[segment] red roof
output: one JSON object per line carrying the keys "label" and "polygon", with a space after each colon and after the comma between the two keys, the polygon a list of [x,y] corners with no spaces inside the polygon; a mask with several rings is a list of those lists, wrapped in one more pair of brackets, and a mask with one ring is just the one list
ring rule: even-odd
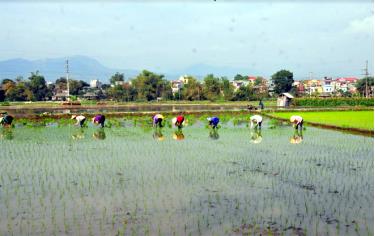
{"label": "red roof", "polygon": [[340,77],[342,78],[337,78],[336,81],[343,82],[351,82],[349,83],[357,82],[358,80],[358,78],[354,77]]}
{"label": "red roof", "polygon": [[257,77],[253,76],[248,76],[248,80],[253,81],[255,81]]}

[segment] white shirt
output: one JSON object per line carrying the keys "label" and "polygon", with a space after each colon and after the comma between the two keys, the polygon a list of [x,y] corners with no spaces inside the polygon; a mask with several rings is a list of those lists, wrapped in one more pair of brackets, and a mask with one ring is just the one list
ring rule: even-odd
{"label": "white shirt", "polygon": [[[262,116],[258,115],[253,115],[255,116],[251,116],[250,119],[251,125],[250,125],[252,129],[254,123],[258,124],[257,125],[262,122]],[[255,119],[255,123],[254,121]]]}
{"label": "white shirt", "polygon": [[296,125],[297,124],[300,124],[303,120],[304,119],[300,116],[292,116],[291,119],[292,122],[296,122],[297,121]]}
{"label": "white shirt", "polygon": [[85,119],[86,119],[86,117],[82,115],[79,115],[78,117],[77,115],[75,119],[79,122],[80,122]]}

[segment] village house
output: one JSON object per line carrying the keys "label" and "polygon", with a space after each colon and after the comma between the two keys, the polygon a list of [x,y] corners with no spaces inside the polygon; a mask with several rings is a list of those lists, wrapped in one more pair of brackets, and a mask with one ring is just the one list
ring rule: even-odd
{"label": "village house", "polygon": [[187,75],[183,75],[185,76],[180,76],[179,79],[176,80],[172,80],[171,82],[171,86],[172,92],[173,94],[177,93],[182,89],[185,84],[188,84],[189,80],[189,76]]}

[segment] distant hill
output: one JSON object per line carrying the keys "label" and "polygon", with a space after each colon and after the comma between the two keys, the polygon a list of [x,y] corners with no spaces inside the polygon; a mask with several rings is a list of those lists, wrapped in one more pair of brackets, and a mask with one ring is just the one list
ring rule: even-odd
{"label": "distant hill", "polygon": [[[29,77],[31,72],[39,71],[46,79],[48,81],[53,81],[65,75],[66,67],[65,68],[67,58],[53,58],[38,60],[26,60],[21,58],[17,58],[4,61],[0,61],[0,79],[8,78],[13,79],[18,76],[22,76],[25,78]],[[111,75],[117,72],[124,73],[126,78],[133,77],[140,73],[136,70],[118,69],[114,69],[106,67],[96,60],[92,58],[84,56],[73,56],[68,58],[69,64],[70,77],[76,79],[83,80],[88,82],[93,79],[98,79],[104,82],[108,82]]]}
{"label": "distant hill", "polygon": [[[65,70],[66,59],[69,59],[69,64],[70,78],[81,80],[88,82],[93,79],[97,79],[108,84],[110,76],[117,72],[124,73],[126,79],[134,77],[140,73],[140,70],[126,69],[118,69],[108,68],[95,59],[85,56],[72,56],[67,58],[52,58],[37,60],[28,60],[20,58],[0,61],[0,80],[7,78],[14,79],[18,76],[23,76],[25,79],[29,77],[31,72],[36,72],[37,70],[45,77],[47,81],[53,81],[65,75]],[[177,79],[181,75],[191,75],[201,79],[208,74],[213,74],[216,76],[226,76],[230,79],[239,73],[245,75],[249,75],[248,69],[238,68],[213,66],[204,64],[196,64],[183,69],[164,72],[152,71],[156,73],[164,74],[166,79],[171,80]]]}
{"label": "distant hill", "polygon": [[203,64],[195,64],[193,65],[188,67],[183,70],[182,74],[197,76],[198,78],[202,78],[206,75],[210,74],[214,74],[216,76],[226,76],[230,79],[234,77],[234,76],[238,74],[247,75],[257,75],[256,72],[243,68],[238,68],[223,66],[214,66]]}

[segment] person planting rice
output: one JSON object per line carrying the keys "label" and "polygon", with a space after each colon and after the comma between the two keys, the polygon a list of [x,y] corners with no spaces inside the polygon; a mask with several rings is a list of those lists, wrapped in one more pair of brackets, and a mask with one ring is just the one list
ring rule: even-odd
{"label": "person planting rice", "polygon": [[156,114],[153,118],[153,127],[155,127],[159,126],[160,128],[163,127],[162,123],[164,119],[164,117],[160,114]]}
{"label": "person planting rice", "polygon": [[253,125],[256,130],[258,128],[261,129],[262,121],[262,116],[258,115],[254,115],[250,117],[250,128],[253,128]]}
{"label": "person planting rice", "polygon": [[293,127],[296,129],[301,129],[302,131],[303,122],[303,118],[300,116],[291,116],[290,118],[290,122],[293,123]]}
{"label": "person planting rice", "polygon": [[92,123],[96,125],[99,125],[100,124],[102,129],[103,127],[104,129],[105,117],[106,116],[99,114],[97,115],[95,115],[92,119]]}
{"label": "person planting rice", "polygon": [[180,115],[172,119],[172,123],[177,127],[179,128],[177,129],[182,129],[182,128],[184,124],[185,119],[184,116]]}
{"label": "person planting rice", "polygon": [[75,125],[78,125],[82,128],[86,120],[86,117],[82,115],[77,115],[79,116],[75,115],[72,115],[71,119],[73,120],[74,119],[77,121]]}
{"label": "person planting rice", "polygon": [[208,125],[212,127],[213,129],[218,128],[218,126],[217,128],[219,122],[219,118],[217,117],[209,117],[206,119],[210,122],[209,123]]}
{"label": "person planting rice", "polygon": [[10,127],[14,118],[6,112],[3,112],[2,114],[1,112],[0,123],[3,127]]}

